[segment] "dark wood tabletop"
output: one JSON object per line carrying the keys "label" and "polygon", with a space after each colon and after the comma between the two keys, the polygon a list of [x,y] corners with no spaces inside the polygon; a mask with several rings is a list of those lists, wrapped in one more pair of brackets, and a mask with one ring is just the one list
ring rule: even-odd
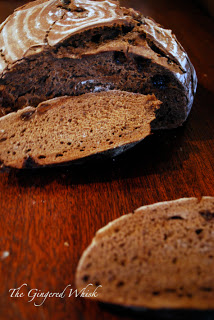
{"label": "dark wood tabletop", "polygon": [[[41,306],[33,306],[42,302],[41,298],[33,298],[33,290],[31,303],[27,294],[32,289],[38,292],[62,292],[68,285],[75,290],[74,276],[76,267],[81,254],[91,241],[96,231],[110,221],[134,210],[140,206],[156,202],[194,196],[199,198],[204,195],[214,196],[214,93],[214,34],[214,21],[195,1],[179,0],[126,0],[120,0],[123,6],[131,6],[152,17],[166,27],[172,29],[188,53],[196,69],[199,82],[197,92],[192,110],[188,119],[182,127],[174,130],[158,132],[121,156],[110,160],[103,159],[66,167],[20,171],[7,170],[0,173],[0,319],[26,320],[33,319],[66,319],[103,320],[135,319],[136,315],[80,298],[47,298]],[[24,3],[24,1],[0,1],[0,23],[10,14],[14,8]],[[10,297],[9,289],[21,287],[19,294],[24,293],[24,297]],[[137,318],[146,319],[149,313],[145,312]]]}

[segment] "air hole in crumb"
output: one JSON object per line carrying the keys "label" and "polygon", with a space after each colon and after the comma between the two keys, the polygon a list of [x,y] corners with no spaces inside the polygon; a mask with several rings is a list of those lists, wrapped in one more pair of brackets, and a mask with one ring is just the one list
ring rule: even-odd
{"label": "air hole in crumb", "polygon": [[8,139],[6,138],[2,138],[1,140],[0,138],[0,143],[6,141]]}
{"label": "air hole in crumb", "polygon": [[62,142],[61,140],[60,144],[64,144],[63,140]]}
{"label": "air hole in crumb", "polygon": [[175,264],[177,263],[177,258],[176,257],[172,259],[172,263]]}
{"label": "air hole in crumb", "polygon": [[169,217],[168,220],[185,220],[180,216],[171,216],[173,217]]}
{"label": "air hole in crumb", "polygon": [[210,210],[203,210],[205,211],[200,211],[199,214],[207,221],[209,221],[213,219],[214,217],[214,213],[209,211]]}
{"label": "air hole in crumb", "polygon": [[196,229],[195,232],[198,236],[203,230],[204,229]]}
{"label": "air hole in crumb", "polygon": [[151,293],[155,296],[161,295],[160,294],[160,292],[158,291],[154,291]]}
{"label": "air hole in crumb", "polygon": [[138,258],[137,254],[136,256],[132,257],[131,261],[134,261],[138,259]]}
{"label": "air hole in crumb", "polygon": [[124,286],[124,282],[123,281],[119,281],[117,284],[117,287],[121,287]]}
{"label": "air hole in crumb", "polygon": [[95,284],[96,286],[100,286],[100,282],[98,281],[96,281]]}
{"label": "air hole in crumb", "polygon": [[200,290],[203,291],[207,292],[211,292],[214,290],[210,287],[201,287]]}
{"label": "air hole in crumb", "polygon": [[56,158],[61,157],[64,155],[62,154],[58,154],[57,153]]}
{"label": "air hole in crumb", "polygon": [[176,289],[171,288],[167,288],[166,287],[165,292],[172,293],[176,292]]}
{"label": "air hole in crumb", "polygon": [[67,145],[71,145],[71,142],[67,142]]}
{"label": "air hole in crumb", "polygon": [[16,155],[16,152],[14,150],[12,154],[15,155]]}
{"label": "air hole in crumb", "polygon": [[81,279],[85,282],[87,282],[89,280],[89,276],[87,275],[86,275]]}
{"label": "air hole in crumb", "polygon": [[72,120],[70,119],[68,119],[68,122],[72,122]]}
{"label": "air hole in crumb", "polygon": [[119,228],[115,228],[114,231],[115,233],[116,231],[116,233],[120,231],[120,229]]}
{"label": "air hole in crumb", "polygon": [[111,141],[110,140],[109,145],[112,145],[113,143],[113,141]]}
{"label": "air hole in crumb", "polygon": [[31,151],[31,149],[27,149],[25,152],[27,153]]}
{"label": "air hole in crumb", "polygon": [[125,260],[123,260],[120,262],[121,266],[125,266],[126,263]]}
{"label": "air hole in crumb", "polygon": [[43,155],[41,155],[37,158],[40,159],[45,159],[47,157]]}
{"label": "air hole in crumb", "polygon": [[15,134],[11,135],[10,139],[11,138],[15,137]]}

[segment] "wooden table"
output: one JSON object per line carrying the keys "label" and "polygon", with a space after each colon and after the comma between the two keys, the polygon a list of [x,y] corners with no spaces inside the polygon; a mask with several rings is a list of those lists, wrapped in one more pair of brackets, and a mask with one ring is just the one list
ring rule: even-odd
{"label": "wooden table", "polygon": [[[193,108],[188,120],[182,128],[155,134],[133,149],[116,159],[63,168],[44,169],[32,171],[6,171],[0,173],[0,319],[42,319],[83,319],[87,320],[134,319],[135,315],[113,311],[105,306],[79,298],[48,298],[41,307],[34,306],[34,302],[40,303],[41,299],[36,299],[29,303],[26,294],[33,288],[44,291],[61,292],[69,284],[75,289],[74,273],[81,254],[90,242],[96,231],[110,221],[143,205],[161,201],[193,196],[214,195],[214,131],[213,127],[214,113],[213,101],[214,82],[213,71],[214,38],[213,34],[214,22],[195,3],[181,0],[147,0],[143,1],[137,0],[128,1],[120,0],[123,6],[132,6],[151,16],[165,26],[172,29],[187,51],[197,71],[199,83]],[[0,16],[1,22],[18,5],[25,1],[0,1]],[[9,289],[18,287],[27,283],[20,291],[24,293],[24,297],[10,297]],[[147,318],[148,314],[144,313],[140,318]]]}

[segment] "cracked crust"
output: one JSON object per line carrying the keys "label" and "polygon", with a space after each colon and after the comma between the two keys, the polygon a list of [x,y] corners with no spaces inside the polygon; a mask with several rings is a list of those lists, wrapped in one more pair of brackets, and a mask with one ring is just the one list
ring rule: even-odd
{"label": "cracked crust", "polygon": [[[31,47],[40,46],[45,50],[47,45],[54,46],[63,41],[75,33],[82,32],[86,29],[108,24],[109,23],[112,25],[120,20],[124,20],[124,24],[126,24],[126,18],[116,2],[105,0],[101,2],[88,0],[86,1],[80,0],[76,0],[67,5],[63,5],[61,0],[38,0],[29,3],[19,8],[17,8],[11,16],[7,18],[6,22],[1,25],[0,30],[0,41],[1,45],[0,49],[9,64],[12,64],[24,57]],[[15,39],[11,37],[14,32],[17,36]],[[83,12],[76,10],[79,8],[84,8]],[[4,70],[0,63],[0,70]]]}
{"label": "cracked crust", "polygon": [[[2,55],[0,59],[0,93],[1,115],[31,105],[36,106],[41,102],[61,95],[77,95],[88,92],[87,85],[81,90],[76,90],[80,83],[96,81],[105,90],[108,85],[110,90],[114,89],[145,94],[155,94],[157,98],[163,102],[162,107],[157,114],[157,118],[152,125],[153,129],[162,128],[173,128],[181,125],[186,119],[192,106],[197,84],[197,79],[195,71],[185,51],[170,30],[165,29],[151,19],[146,17],[134,10],[120,7],[117,1],[75,0],[66,2],[59,0],[38,0],[29,3],[16,10],[0,27],[0,48]],[[88,69],[87,64],[92,64],[93,73]],[[109,61],[105,67],[103,61]],[[22,74],[27,74],[29,81]],[[16,38],[11,36],[16,33]],[[118,54],[123,58],[117,58]]]}

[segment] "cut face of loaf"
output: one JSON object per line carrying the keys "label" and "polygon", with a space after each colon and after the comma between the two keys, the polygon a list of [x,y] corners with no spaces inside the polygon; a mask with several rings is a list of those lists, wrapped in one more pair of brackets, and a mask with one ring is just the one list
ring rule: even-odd
{"label": "cut face of loaf", "polygon": [[76,285],[79,291],[87,286],[87,290],[92,293],[98,285],[96,299],[103,302],[128,306],[142,307],[158,309],[214,309],[214,233],[214,197],[203,197],[200,202],[197,198],[187,198],[141,207],[132,214],[128,214],[110,223],[105,227],[98,231],[91,244],[83,254],[78,265],[76,276]]}
{"label": "cut face of loaf", "polygon": [[[166,30],[152,20],[131,9],[121,8],[116,1],[102,1],[80,0],[64,1],[36,0],[18,9],[0,26],[0,92],[1,114],[6,114],[29,105],[36,106],[41,102],[56,97],[66,95],[80,95],[88,92],[107,91],[112,89],[145,94],[153,94],[163,102],[152,125],[153,128],[172,128],[181,125],[187,117],[192,105],[197,83],[195,71],[186,53],[170,30]],[[17,36],[13,37],[14,32]]]}
{"label": "cut face of loaf", "polygon": [[104,152],[108,155],[112,156],[116,155],[140,141],[150,134],[151,129],[150,124],[155,117],[155,113],[161,104],[154,96],[137,94],[112,90],[111,92],[90,93],[75,97],[63,97],[54,99],[40,104],[37,108],[29,107],[0,118],[0,161],[3,165],[18,168],[43,166],[68,162],[95,154]]}

